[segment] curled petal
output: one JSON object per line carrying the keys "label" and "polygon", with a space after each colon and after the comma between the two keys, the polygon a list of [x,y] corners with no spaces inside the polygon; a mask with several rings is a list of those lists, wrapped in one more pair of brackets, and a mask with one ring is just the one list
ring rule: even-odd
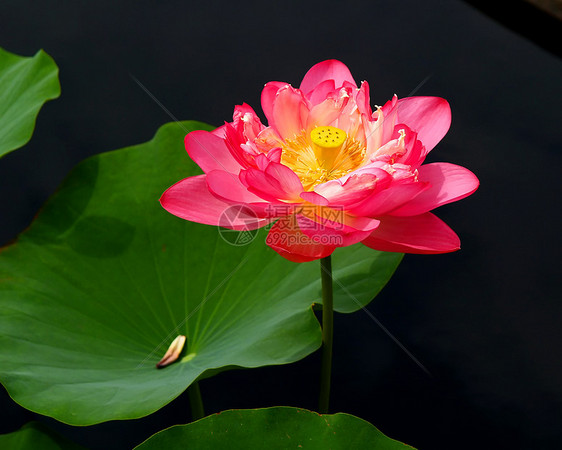
{"label": "curled petal", "polygon": [[288,86],[288,83],[282,82],[273,81],[267,83],[262,91],[261,97],[261,101],[262,109],[270,125],[273,118],[273,105],[278,91],[283,87]]}
{"label": "curled petal", "polygon": [[[343,207],[347,207],[360,202],[370,195],[376,190],[379,177],[374,173],[357,173],[350,176],[343,180],[331,180],[315,187],[315,192],[328,199],[331,205]],[[375,170],[379,172],[385,177],[389,177],[387,173],[379,168]]]}
{"label": "curled petal", "polygon": [[370,104],[370,99],[369,86],[366,80],[361,83],[360,88],[356,95],[356,102],[358,109],[361,114],[369,117],[372,116],[372,110]]}
{"label": "curled petal", "polygon": [[457,165],[446,163],[431,163],[433,164],[422,165],[418,170],[418,179],[422,182],[428,183],[428,189],[418,195],[407,203],[393,211],[389,213],[394,216],[410,216],[422,214],[442,205],[462,199],[472,194],[479,187],[479,180],[472,172],[465,168]]}
{"label": "curled petal", "polygon": [[309,112],[306,99],[300,91],[288,85],[279,90],[276,95],[273,105],[273,109],[272,116],[269,120],[269,124],[277,131],[282,138],[293,138],[305,128]]}
{"label": "curled petal", "polygon": [[308,202],[314,205],[327,206],[329,203],[328,199],[327,199],[321,195],[313,191],[305,191],[300,194],[300,197],[307,202]]}
{"label": "curled petal", "polygon": [[412,177],[408,179],[404,179],[390,185],[390,187],[375,193],[367,198],[362,202],[350,208],[350,212],[357,215],[371,217],[377,217],[385,214],[393,210],[410,201],[414,198],[422,193],[429,188],[429,184],[417,181]]}
{"label": "curled petal", "polygon": [[398,101],[396,95],[390,101],[386,102],[384,106],[378,107],[371,117],[362,113],[362,119],[365,135],[364,140],[367,146],[367,154],[370,156],[374,155],[379,149],[391,139],[396,122],[397,110],[396,106]]}
{"label": "curled petal", "polygon": [[259,202],[263,201],[261,198],[250,192],[248,190],[240,181],[239,177],[231,173],[217,170],[207,173],[206,178],[207,186],[210,192],[216,197],[232,203],[244,203]]}
{"label": "curled petal", "polygon": [[255,158],[255,163],[256,167],[260,170],[265,171],[268,166],[271,162],[280,163],[282,151],[283,150],[279,147],[270,150],[267,154],[263,153],[258,154]]}
{"label": "curled petal", "polygon": [[259,133],[265,128],[262,124],[259,118],[251,107],[245,103],[241,105],[236,105],[233,117],[233,124],[236,129],[244,139],[244,142],[248,140],[254,140]]}
{"label": "curled petal", "polygon": [[[176,216],[186,220],[210,225],[225,226],[223,222],[225,212],[229,211],[233,207],[238,206],[230,202],[219,199],[210,193],[208,189],[205,175],[199,175],[182,180],[166,190],[160,199],[160,203],[167,211]],[[258,228],[267,224],[268,220],[260,219],[254,214],[244,212],[243,214],[238,214],[231,220],[229,228],[246,230]]]}
{"label": "curled petal", "polygon": [[230,123],[226,123],[224,127],[224,133],[225,135],[224,140],[233,158],[239,163],[241,167],[250,167],[254,165],[254,155],[251,148],[247,148],[246,143],[243,133],[238,130]]}
{"label": "curled petal", "polygon": [[[268,127],[261,131],[254,143],[256,146],[256,148],[262,152],[267,153],[275,149],[276,148],[280,148],[283,142],[282,140],[274,129],[270,127]],[[279,157],[280,159],[280,152]]]}
{"label": "curled petal", "polygon": [[297,175],[291,169],[284,165],[279,163],[272,162],[266,167],[265,173],[275,178],[290,196],[290,198],[299,197],[303,189],[302,183]]}
{"label": "curled petal", "polygon": [[450,127],[451,119],[451,111],[448,102],[444,99],[437,97],[421,97],[409,97],[398,100],[398,119],[400,123],[405,123],[414,131],[418,134],[418,139],[423,143],[428,153],[444,137]]}
{"label": "curled petal", "polygon": [[283,200],[301,202],[300,193],[303,192],[303,187],[301,182],[297,175],[289,168],[281,164],[270,161],[264,171],[251,168],[240,172],[240,180],[247,189],[263,199],[275,202],[279,200]]}
{"label": "curled petal", "polygon": [[275,202],[287,196],[281,185],[272,177],[267,175],[264,171],[251,168],[240,172],[239,176],[241,182],[248,190],[264,200],[271,202]]}
{"label": "curled petal", "polygon": [[265,171],[270,162],[270,161],[265,154],[260,154],[255,157],[255,163],[258,169],[262,171]]}
{"label": "curled petal", "polygon": [[226,144],[224,139],[210,132],[200,130],[196,130],[189,133],[185,138],[185,146],[188,153],[195,163],[206,173],[215,170],[221,170],[237,174],[243,168],[232,155]]}
{"label": "curled petal", "polygon": [[[380,221],[374,218],[353,216],[342,210],[337,210],[330,208],[317,208],[314,216],[309,212],[304,211],[305,215],[324,226],[347,233],[358,231],[372,231],[379,225]],[[298,211],[302,214],[302,210]]]}
{"label": "curled petal", "polygon": [[295,209],[298,219],[306,219],[316,224],[315,226],[320,229],[329,228],[333,230],[337,230],[339,234],[345,234],[360,231],[372,231],[381,223],[377,219],[366,217],[360,217],[349,214],[344,210],[340,208],[325,207],[308,204],[305,204]]}
{"label": "curled petal", "polygon": [[427,151],[422,142],[417,137],[417,133],[411,131],[407,125],[403,124],[399,124],[395,126],[395,131],[393,135],[393,139],[398,138],[401,133],[404,133],[403,143],[404,141],[404,153],[400,155],[397,155],[397,162],[417,168],[424,161]]}
{"label": "curled petal", "polygon": [[[379,117],[377,121],[378,129],[381,134],[381,144],[384,144],[390,140],[394,132],[395,126],[397,122],[398,104],[399,100],[395,94],[392,99],[385,103],[382,107],[379,112]],[[405,121],[401,121],[405,123]]]}
{"label": "curled petal", "polygon": [[282,217],[286,217],[294,214],[295,212],[300,206],[299,204],[281,202],[281,201],[274,202],[266,202],[252,203],[248,204],[252,211],[258,217],[266,219],[270,222],[274,221]]}
{"label": "curled petal", "polygon": [[279,147],[278,147],[271,149],[267,154],[268,161],[269,160],[278,163],[280,163],[281,158],[282,154],[282,149]]}
{"label": "curled petal", "polygon": [[396,162],[416,168],[422,163],[427,153],[422,143],[417,138],[417,134],[411,130],[406,124],[396,124],[389,141],[377,149],[373,152],[367,153],[371,161],[385,161],[393,164]]}
{"label": "curled petal", "polygon": [[416,216],[408,217],[396,217],[386,216],[382,218],[379,227],[374,230],[369,237],[362,241],[363,244],[376,250],[392,252],[400,252],[420,254],[433,254],[453,252],[460,248],[460,240],[453,230],[433,214],[427,213]]}
{"label": "curled petal", "polygon": [[342,247],[352,245],[362,241],[372,233],[372,229],[367,231],[359,230],[345,232],[343,228],[333,228],[323,225],[300,214],[296,216],[300,230],[315,242],[325,244],[334,245],[338,247]]}
{"label": "curled petal", "polygon": [[326,99],[322,102],[312,107],[308,116],[306,126],[306,130],[310,130],[316,126],[320,126],[335,125],[337,120],[340,116],[350,97],[346,97],[338,101],[338,100],[331,98]]}
{"label": "curled petal", "polygon": [[282,256],[287,259],[293,262],[306,262],[311,261],[329,256],[337,246],[330,245],[326,245],[316,242],[311,238],[305,235],[299,228],[295,216],[280,218],[272,227],[266,239],[266,244]]}
{"label": "curled petal", "polygon": [[209,132],[212,134],[214,134],[214,135],[224,139],[226,135],[225,132],[225,125],[222,125]]}
{"label": "curled petal", "polygon": [[348,85],[357,86],[347,66],[341,62],[336,60],[326,60],[315,65],[306,73],[301,83],[300,88],[307,96],[325,80],[333,80],[335,85],[335,89],[338,89],[343,86]]}
{"label": "curled petal", "polygon": [[357,141],[364,141],[364,134],[361,114],[354,99],[356,88],[343,87],[338,92],[338,105],[341,105],[341,111],[338,117],[337,121],[334,125],[348,133],[348,136],[354,136]]}
{"label": "curled petal", "polygon": [[310,101],[312,105],[316,105],[323,102],[328,98],[334,96],[335,88],[334,80],[330,79],[322,82],[307,96],[308,100]]}

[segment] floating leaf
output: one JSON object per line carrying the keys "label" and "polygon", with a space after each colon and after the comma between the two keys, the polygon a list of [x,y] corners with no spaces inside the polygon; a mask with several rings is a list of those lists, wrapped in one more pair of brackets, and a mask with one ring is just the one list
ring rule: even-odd
{"label": "floating leaf", "polygon": [[34,128],[37,115],[42,105],[48,100],[56,98],[60,95],[60,87],[58,79],[58,68],[50,56],[41,50],[32,57],[22,57],[8,52],[0,48],[0,157],[9,152],[26,144],[31,137]]}
{"label": "floating leaf", "polygon": [[70,441],[38,422],[30,422],[22,427],[21,429],[11,433],[0,435],[0,448],[8,450],[34,450],[38,449],[45,450],[83,450],[84,448]]}
{"label": "floating leaf", "polygon": [[388,437],[369,423],[352,415],[341,413],[330,415],[322,415],[306,410],[287,407],[275,407],[271,408],[243,410],[231,410],[219,413],[187,425],[178,425],[159,432],[137,447],[137,450],[181,449],[200,450],[276,449],[339,450],[357,449],[366,450],[405,450],[413,448]]}
{"label": "floating leaf", "polygon": [[[230,245],[215,227],[187,222],[167,213],[158,203],[159,195],[179,178],[200,173],[184,152],[183,138],[188,130],[210,127],[194,122],[166,124],[149,143],[91,157],[77,166],[46,205],[30,228],[0,254],[0,379],[14,400],[24,407],[70,424],[85,425],[115,419],[137,418],[152,413],[178,396],[197,378],[210,375],[229,366],[254,367],[295,362],[317,349],[321,343],[321,330],[310,305],[320,302],[320,263],[292,264],[265,245],[265,233],[263,229],[245,246]],[[348,312],[368,303],[389,278],[402,256],[398,254],[383,254],[359,245],[338,250],[333,256],[336,307]],[[188,337],[179,360],[159,371],[155,367],[177,335]]]}

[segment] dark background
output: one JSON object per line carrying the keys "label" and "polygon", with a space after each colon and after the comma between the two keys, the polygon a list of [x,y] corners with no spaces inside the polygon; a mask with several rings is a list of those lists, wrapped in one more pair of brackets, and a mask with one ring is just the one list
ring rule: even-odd
{"label": "dark background", "polygon": [[[429,161],[447,161],[468,167],[481,179],[481,188],[469,198],[436,211],[461,237],[463,249],[458,253],[434,256],[407,255],[393,279],[368,309],[432,374],[428,376],[363,312],[336,317],[332,410],[352,413],[369,421],[390,436],[422,449],[510,448],[515,449],[562,448],[562,401],[560,275],[560,112],[562,64],[551,48],[540,47],[542,29],[519,28],[522,36],[462,1],[398,1],[294,2],[78,1],[70,2],[3,0],[0,10],[0,47],[28,57],[43,47],[58,63],[63,96],[43,107],[31,143],[0,160],[0,245],[6,244],[27,226],[37,210],[75,164],[90,155],[146,141],[170,118],[133,80],[134,75],[178,119],[196,119],[218,125],[230,119],[234,105],[246,102],[258,109],[262,85],[269,80],[287,81],[297,86],[310,65],[333,57],[348,64],[357,81],[369,80],[372,104],[382,104],[394,94],[438,95],[449,100],[453,111],[452,129],[430,155]],[[200,382],[208,413],[226,409],[285,405],[316,409],[318,354],[292,365],[230,372]],[[162,428],[189,420],[188,402],[184,395],[149,418],[82,428],[69,427],[21,409],[3,390],[0,394],[0,432],[12,432],[31,419],[39,419],[83,445],[97,449],[130,448]]]}

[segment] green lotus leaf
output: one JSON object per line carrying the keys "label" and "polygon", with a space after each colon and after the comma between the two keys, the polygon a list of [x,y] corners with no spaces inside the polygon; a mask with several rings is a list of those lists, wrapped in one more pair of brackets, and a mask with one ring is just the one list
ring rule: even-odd
{"label": "green lotus leaf", "polygon": [[29,422],[20,429],[11,433],[0,435],[0,448],[8,450],[35,450],[39,449],[44,450],[83,450],[84,448],[70,441],[38,422]]}
{"label": "green lotus leaf", "polygon": [[60,95],[60,87],[58,79],[58,68],[50,56],[41,50],[32,57],[22,57],[8,52],[0,48],[0,157],[26,144],[31,137],[34,128],[37,115],[42,105],[48,100],[56,98]]}
{"label": "green lotus leaf", "polygon": [[[195,121],[164,125],[150,142],[93,157],[79,164],[45,206],[29,229],[0,253],[0,379],[14,400],[26,408],[70,424],[85,425],[116,419],[131,419],[148,415],[173,400],[198,378],[211,375],[230,366],[254,367],[295,362],[321,346],[321,330],[310,305],[321,302],[320,267],[318,261],[302,264],[290,263],[265,245],[265,229],[249,237],[247,245],[232,246],[218,228],[184,221],[166,212],[157,202],[162,192],[180,178],[200,173],[199,168],[186,156],[182,138],[189,130],[211,128]],[[380,253],[362,246],[339,249],[333,256],[336,309],[352,312],[370,301],[391,276],[402,255]],[[178,361],[158,371],[155,366],[176,336],[187,335],[187,342]]]}
{"label": "green lotus leaf", "polygon": [[342,413],[330,415],[322,415],[306,410],[287,407],[274,407],[273,408],[242,410],[231,410],[212,415],[191,424],[173,426],[154,435],[136,448],[138,450],[180,449],[203,450],[270,449],[345,450],[353,449],[370,450],[404,450],[414,448],[388,437],[368,422],[354,416]]}

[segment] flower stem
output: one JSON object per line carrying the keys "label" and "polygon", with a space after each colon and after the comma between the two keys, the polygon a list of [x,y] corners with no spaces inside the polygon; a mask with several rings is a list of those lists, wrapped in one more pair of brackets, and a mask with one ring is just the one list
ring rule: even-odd
{"label": "flower stem", "polygon": [[333,331],[333,284],[332,279],[331,256],[328,256],[320,260],[321,268],[322,292],[322,336],[323,340],[321,370],[320,388],[319,409],[319,413],[324,414],[328,413],[330,392],[332,357]]}
{"label": "flower stem", "polygon": [[199,420],[205,416],[203,404],[199,386],[198,382],[194,381],[187,389],[191,411],[193,421]]}

